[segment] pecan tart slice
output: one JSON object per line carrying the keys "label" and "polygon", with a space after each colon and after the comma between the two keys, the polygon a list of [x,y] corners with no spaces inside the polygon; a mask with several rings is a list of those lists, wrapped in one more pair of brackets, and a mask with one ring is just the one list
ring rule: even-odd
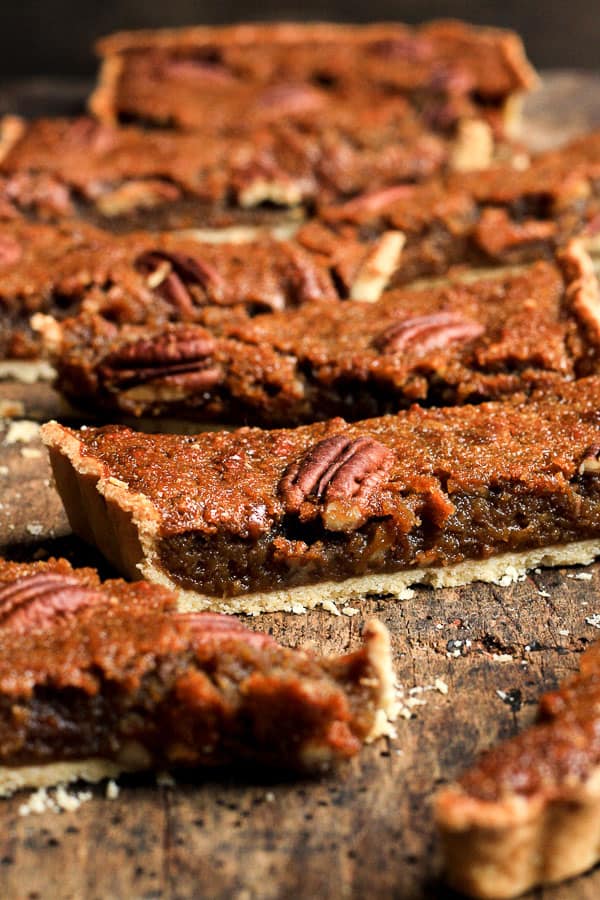
{"label": "pecan tart slice", "polygon": [[391,96],[415,110],[423,121],[441,131],[451,128],[459,119],[490,119],[499,130],[514,124],[506,120],[515,115],[515,99],[535,84],[535,76],[527,61],[520,41],[516,34],[445,21],[412,28],[396,23],[361,25],[274,23],[122,33],[103,39],[97,47],[103,61],[98,86],[90,101],[90,108],[101,120],[112,123],[120,120],[224,134],[241,131],[285,117],[300,126],[317,120],[324,124],[342,108],[350,108],[358,120],[367,107],[365,93],[375,106]]}
{"label": "pecan tart slice", "polygon": [[580,237],[594,253],[600,249],[600,131],[584,135],[559,149],[533,156],[529,166],[517,168],[510,164],[495,165],[484,171],[454,174],[417,185],[398,185],[378,190],[371,190],[344,203],[320,209],[318,217],[301,228],[295,237],[299,243],[324,257],[339,279],[347,285],[354,276],[355,263],[350,249],[353,242],[371,242],[390,233],[401,233],[404,237],[401,259],[388,280],[389,287],[419,278],[444,275],[451,266],[467,264],[473,266],[510,265],[550,257],[555,249],[564,245],[573,237]]}
{"label": "pecan tart slice", "polygon": [[[551,884],[584,872],[600,860],[600,724],[599,711],[600,689],[600,644],[596,643],[581,656],[580,672],[556,690],[541,697],[537,723],[514,738],[485,753],[456,783],[442,790],[437,797],[436,816],[442,838],[448,880],[460,891],[477,898],[512,898],[537,886]],[[598,465],[596,449],[581,465],[582,472],[593,471]]]}
{"label": "pecan tart slice", "polygon": [[[202,323],[212,309],[227,308],[253,315],[296,307],[311,300],[334,302],[340,298],[329,269],[314,254],[291,241],[280,241],[266,235],[246,243],[204,243],[182,235],[142,233],[117,236],[81,223],[55,226],[18,220],[0,224],[0,359],[36,359],[42,352],[40,337],[31,327],[31,317],[38,313],[50,315],[59,322],[82,311],[97,313],[113,324],[154,326],[161,329],[170,322]],[[359,262],[369,249],[356,247],[356,257]]]}
{"label": "pecan tart slice", "polygon": [[299,130],[284,122],[259,128],[244,136],[227,138],[194,133],[184,134],[144,130],[134,127],[112,128],[89,119],[38,120],[27,123],[11,118],[0,122],[0,215],[25,215],[44,222],[76,218],[116,232],[258,225],[271,226],[300,222],[318,201],[339,202],[367,189],[425,179],[439,170],[452,167],[455,140],[434,133],[391,100],[369,108],[368,123],[360,127],[349,110],[345,120],[323,131],[308,128]]}
{"label": "pecan tart slice", "polygon": [[536,393],[528,400],[439,409],[414,408],[392,416],[349,424],[340,419],[290,430],[244,429],[187,436],[142,434],[117,425],[76,431],[51,422],[42,428],[43,439],[49,448],[56,482],[74,531],[97,548],[128,577],[143,577],[177,588],[182,608],[254,612],[317,605],[325,600],[346,599],[372,592],[403,597],[409,584],[456,585],[480,579],[493,580],[539,565],[590,562],[600,550],[600,494],[595,450],[600,442],[600,378],[589,378]]}
{"label": "pecan tart slice", "polygon": [[362,743],[381,734],[394,710],[394,681],[388,633],[378,620],[366,623],[361,647],[347,655],[327,658],[279,645],[270,635],[250,630],[231,616],[177,612],[173,592],[144,582],[131,585],[119,580],[101,582],[93,569],[73,570],[64,559],[31,564],[0,563],[0,797],[22,787],[46,786],[79,778],[95,781],[122,771],[258,763],[289,770],[318,773],[358,753]]}
{"label": "pecan tart slice", "polygon": [[497,399],[598,371],[600,296],[590,257],[574,242],[557,262],[540,262],[516,274],[385,292],[377,303],[308,301],[298,308],[252,318],[227,316],[214,309],[206,313],[205,325],[121,326],[101,315],[81,314],[61,321],[35,318],[58,374],[57,387],[73,403],[104,414],[227,423],[292,426],[340,415],[353,420],[395,411],[416,402],[425,405],[453,405]]}

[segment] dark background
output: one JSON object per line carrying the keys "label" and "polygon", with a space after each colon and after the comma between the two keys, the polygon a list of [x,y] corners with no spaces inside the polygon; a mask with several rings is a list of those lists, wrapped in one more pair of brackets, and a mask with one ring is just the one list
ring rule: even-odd
{"label": "dark background", "polygon": [[600,0],[548,0],[544,2],[529,0],[491,0],[442,3],[431,0],[350,0],[344,3],[339,0],[305,0],[294,3],[277,0],[263,0],[260,6],[239,0],[221,0],[220,4],[186,0],[55,0],[0,0],[0,79],[30,75],[91,75],[96,68],[91,46],[95,38],[118,29],[269,19],[328,19],[344,21],[396,20],[414,23],[434,17],[459,17],[475,23],[500,25],[518,30],[524,38],[530,57],[538,67],[600,68]]}

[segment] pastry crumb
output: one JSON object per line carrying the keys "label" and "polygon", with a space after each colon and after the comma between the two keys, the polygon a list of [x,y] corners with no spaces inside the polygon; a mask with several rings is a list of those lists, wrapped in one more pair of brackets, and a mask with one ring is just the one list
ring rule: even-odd
{"label": "pastry crumb", "polygon": [[68,812],[77,810],[81,804],[90,800],[92,796],[92,791],[82,791],[75,793],[68,792],[63,786],[59,785],[56,789],[55,798],[56,802],[60,809]]}
{"label": "pastry crumb", "polygon": [[490,656],[493,662],[505,662],[514,661],[514,657],[509,654],[498,654],[494,653]]}
{"label": "pastry crumb", "polygon": [[354,616],[359,614],[360,610],[354,607],[350,606],[344,606],[341,611],[343,615],[350,617]]}
{"label": "pastry crumb", "polygon": [[172,775],[168,772],[164,771],[156,774],[156,784],[160,787],[176,787],[176,782]]}
{"label": "pastry crumb", "polygon": [[116,799],[119,795],[120,791],[120,787],[114,779],[110,779],[107,784],[105,794],[106,798],[112,800]]}
{"label": "pastry crumb", "polygon": [[340,611],[335,603],[331,600],[323,600],[321,605],[324,610],[329,612],[336,616],[340,616],[341,615]]}
{"label": "pastry crumb", "polygon": [[567,577],[576,580],[591,581],[593,577],[591,573],[587,572],[580,572],[578,573],[571,573],[567,574]]}
{"label": "pastry crumb", "polygon": [[18,417],[24,415],[24,406],[21,401],[11,400],[2,400],[0,403],[0,418],[9,418]]}
{"label": "pastry crumb", "polygon": [[27,532],[33,536],[39,536],[43,531],[43,525],[40,523],[29,523],[26,527]]}
{"label": "pastry crumb", "polygon": [[548,592],[544,590],[538,590],[538,595],[544,598],[550,598],[551,596],[552,595]]}
{"label": "pastry crumb", "polygon": [[504,587],[511,585],[512,583],[521,582],[526,579],[526,573],[519,570],[514,566],[509,565],[504,573],[500,578],[493,580],[493,584]]}
{"label": "pastry crumb", "polygon": [[22,817],[50,812],[55,813],[76,811],[82,804],[92,798],[92,791],[69,792],[63,785],[57,785],[53,795],[49,793],[46,788],[40,788],[31,795],[28,800],[20,805],[18,809],[18,815]]}
{"label": "pastry crumb", "polygon": [[28,443],[38,437],[40,427],[39,423],[29,420],[11,422],[3,441],[4,445],[11,445],[17,443]]}
{"label": "pastry crumb", "polygon": [[275,794],[272,792],[268,792],[265,794],[265,798],[264,798],[267,803],[273,803],[275,800]]}
{"label": "pastry crumb", "polygon": [[447,695],[449,691],[449,688],[447,684],[444,680],[440,678],[436,678],[434,682],[434,688],[443,695]]}
{"label": "pastry crumb", "polygon": [[43,453],[41,449],[36,448],[32,447],[23,447],[20,452],[21,456],[26,459],[40,459],[43,457]]}
{"label": "pastry crumb", "polygon": [[586,617],[585,622],[589,625],[596,628],[600,629],[600,614],[597,613],[590,616]]}
{"label": "pastry crumb", "polygon": [[401,686],[398,687],[397,694],[398,715],[405,719],[409,719],[413,718],[415,708],[426,705],[426,699],[422,696],[426,693],[434,691],[446,696],[449,694],[449,686],[442,678],[437,677],[432,684],[420,685],[414,686],[407,691]]}
{"label": "pastry crumb", "polygon": [[299,603],[293,603],[291,606],[291,612],[298,615],[306,614],[306,607]]}

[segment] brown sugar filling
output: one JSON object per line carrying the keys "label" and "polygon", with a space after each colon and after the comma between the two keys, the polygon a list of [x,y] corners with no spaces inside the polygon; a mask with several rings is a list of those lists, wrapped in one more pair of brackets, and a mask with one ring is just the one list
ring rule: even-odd
{"label": "brown sugar filling", "polygon": [[[184,764],[220,765],[240,756],[240,747],[252,748],[254,742],[262,761],[271,757],[274,764],[288,764],[295,754],[294,746],[310,735],[326,731],[332,718],[316,704],[309,711],[304,703],[294,703],[293,688],[289,693],[288,723],[282,723],[279,736],[273,732],[257,741],[254,736],[267,728],[272,732],[272,715],[267,715],[262,726],[259,719],[232,715],[232,710],[240,704],[239,687],[257,668],[257,655],[249,649],[247,661],[239,647],[234,654],[226,651],[212,658],[210,672],[195,666],[193,652],[161,659],[154,670],[143,677],[136,691],[127,690],[123,683],[104,681],[95,693],[73,687],[66,689],[37,685],[31,698],[0,697],[0,755],[4,765],[21,765],[91,757],[119,760],[134,741],[150,755],[151,766]],[[277,647],[273,650],[261,647],[259,669],[273,678],[289,678],[291,686],[302,677],[314,680],[323,699],[339,690],[335,680],[314,662],[307,659],[294,666],[292,655]],[[210,679],[205,698],[198,695],[195,702],[212,706],[213,717],[199,716],[192,702],[188,709],[178,696],[180,684],[194,672],[201,672]],[[351,727],[364,739],[375,712],[368,689],[357,683],[351,686],[353,707],[358,711]]]}
{"label": "brown sugar filling", "polygon": [[477,494],[459,493],[451,496],[455,510],[441,529],[428,517],[425,510],[419,510],[421,524],[404,534],[388,520],[369,521],[363,528],[349,533],[328,531],[314,521],[302,524],[292,516],[284,518],[275,530],[254,540],[220,533],[208,535],[193,531],[161,536],[158,545],[159,564],[179,586],[217,596],[234,596],[261,590],[274,590],[330,580],[338,581],[371,573],[389,573],[420,566],[445,566],[471,559],[484,559],[502,552],[518,552],[539,547],[600,536],[600,486],[593,480],[580,477],[560,491],[546,493],[520,492],[517,485],[499,485]]}

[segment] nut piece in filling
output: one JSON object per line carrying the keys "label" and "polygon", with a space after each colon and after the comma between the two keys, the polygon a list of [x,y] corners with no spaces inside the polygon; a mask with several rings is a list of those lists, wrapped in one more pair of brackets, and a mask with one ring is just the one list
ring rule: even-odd
{"label": "nut piece in filling", "polygon": [[48,786],[82,777],[91,781],[138,769],[258,763],[295,771],[318,773],[357,753],[362,743],[379,735],[393,711],[393,676],[388,631],[375,620],[366,623],[361,647],[347,655],[329,658],[283,647],[267,634],[250,630],[231,616],[177,612],[174,593],[143,581],[133,585],[117,580],[101,583],[93,569],[73,570],[64,559],[31,564],[0,563],[0,797],[22,787]]}
{"label": "nut piece in filling", "polygon": [[598,642],[581,656],[580,671],[557,690],[541,697],[537,723],[516,737],[487,752],[457,782],[439,792],[436,804],[436,817],[443,844],[447,876],[453,887],[470,896],[478,898],[512,898],[537,886],[552,884],[581,873],[599,862],[598,823],[600,815],[599,677],[600,671],[600,646]]}
{"label": "nut piece in filling", "polygon": [[409,584],[460,584],[479,579],[492,580],[539,565],[591,561],[600,549],[600,493],[597,471],[583,464],[600,439],[597,411],[600,404],[600,379],[593,377],[572,384],[559,382],[525,400],[437,409],[414,408],[396,415],[349,424],[340,419],[290,430],[244,429],[191,436],[149,435],[116,426],[75,431],[51,422],[41,430],[50,451],[56,482],[74,531],[100,549],[123,573],[178,587],[182,608],[256,612],[360,596],[369,591],[403,597]]}
{"label": "nut piece in filling", "polygon": [[[432,287],[406,288],[386,292],[377,303],[333,302],[329,299],[307,300],[297,309],[253,317],[207,309],[203,324],[172,323],[118,324],[106,316],[83,309],[80,314],[60,321],[35,318],[58,374],[57,385],[71,403],[118,415],[146,415],[203,421],[292,426],[336,416],[359,419],[392,412],[418,402],[425,406],[445,406],[499,399],[598,371],[598,332],[589,325],[594,304],[600,309],[598,286],[589,257],[574,242],[554,263],[540,262],[519,272]],[[181,355],[158,363],[165,343]],[[196,347],[207,347],[199,357]]]}

